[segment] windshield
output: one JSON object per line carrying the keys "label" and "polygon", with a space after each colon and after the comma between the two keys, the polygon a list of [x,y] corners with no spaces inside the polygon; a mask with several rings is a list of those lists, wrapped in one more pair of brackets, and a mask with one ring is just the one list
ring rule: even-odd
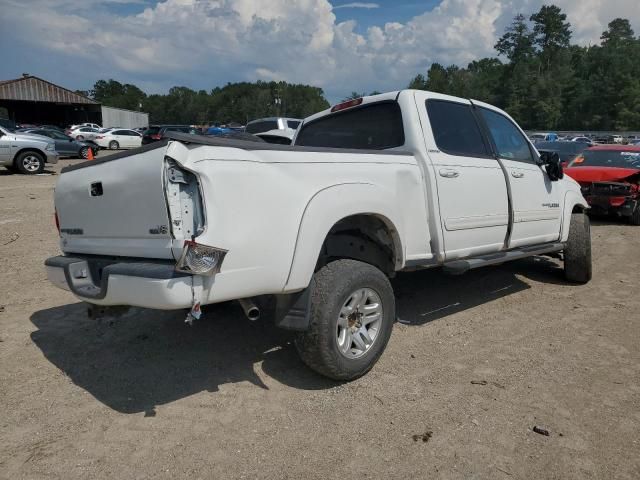
{"label": "windshield", "polygon": [[625,168],[640,168],[640,151],[603,150],[585,150],[581,155],[572,161],[569,167],[594,166],[602,167]]}

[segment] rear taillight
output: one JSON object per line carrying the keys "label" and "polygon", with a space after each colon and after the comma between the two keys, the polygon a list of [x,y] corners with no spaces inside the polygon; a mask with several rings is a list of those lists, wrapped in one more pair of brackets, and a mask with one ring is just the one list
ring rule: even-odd
{"label": "rear taillight", "polygon": [[57,211],[54,211],[54,217],[55,225],[59,235],[60,235],[60,227],[59,220],[58,216]]}
{"label": "rear taillight", "polygon": [[149,136],[151,137],[150,138],[154,139],[155,140],[159,140],[161,139],[161,135],[159,134],[153,134]]}
{"label": "rear taillight", "polygon": [[185,241],[182,254],[176,266],[176,270],[183,272],[200,275],[212,275],[218,272],[227,252],[226,250],[216,248],[200,244],[193,241]]}

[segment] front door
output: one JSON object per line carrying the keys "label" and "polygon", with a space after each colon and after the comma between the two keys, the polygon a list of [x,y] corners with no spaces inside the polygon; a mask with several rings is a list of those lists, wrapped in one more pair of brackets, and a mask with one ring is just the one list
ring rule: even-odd
{"label": "front door", "polygon": [[499,251],[504,248],[509,222],[507,183],[499,162],[492,154],[487,136],[483,134],[471,102],[437,94],[416,92],[416,100],[420,114],[428,155],[433,165],[436,181],[446,260],[466,257]]}
{"label": "front door", "polygon": [[506,170],[510,188],[513,212],[513,224],[508,246],[509,248],[555,241],[559,239],[561,226],[560,189],[558,182],[552,182],[539,162],[534,150],[524,134],[511,119],[501,113],[485,107],[479,107],[478,110],[486,125],[496,153]]}

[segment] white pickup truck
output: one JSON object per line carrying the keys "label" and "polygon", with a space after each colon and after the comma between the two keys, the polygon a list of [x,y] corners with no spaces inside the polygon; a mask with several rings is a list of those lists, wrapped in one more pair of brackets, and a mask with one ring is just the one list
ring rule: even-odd
{"label": "white pickup truck", "polygon": [[347,101],[304,120],[291,146],[179,134],[136,150],[64,168],[54,194],[63,255],[45,261],[49,280],[85,301],[98,306],[136,306],[163,309],[190,309],[187,320],[199,317],[201,305],[238,299],[252,320],[260,314],[250,298],[261,295],[276,296],[275,324],[299,332],[296,343],[302,359],[315,370],[334,379],[353,379],[367,372],[383,352],[396,317],[394,295],[389,279],[396,271],[441,267],[451,274],[534,255],[562,254],[567,280],[582,283],[591,279],[590,230],[585,201],[576,182],[564,176],[556,154],[540,156],[521,129],[504,111],[480,102],[421,91],[406,90]]}

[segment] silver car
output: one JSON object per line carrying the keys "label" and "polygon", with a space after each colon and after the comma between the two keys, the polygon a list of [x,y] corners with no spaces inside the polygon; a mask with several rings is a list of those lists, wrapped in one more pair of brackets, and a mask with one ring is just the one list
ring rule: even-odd
{"label": "silver car", "polygon": [[17,172],[30,175],[41,173],[45,167],[45,163],[55,164],[58,160],[59,156],[55,149],[55,144],[50,138],[39,135],[25,134],[12,132],[0,126],[0,165],[13,172]]}

